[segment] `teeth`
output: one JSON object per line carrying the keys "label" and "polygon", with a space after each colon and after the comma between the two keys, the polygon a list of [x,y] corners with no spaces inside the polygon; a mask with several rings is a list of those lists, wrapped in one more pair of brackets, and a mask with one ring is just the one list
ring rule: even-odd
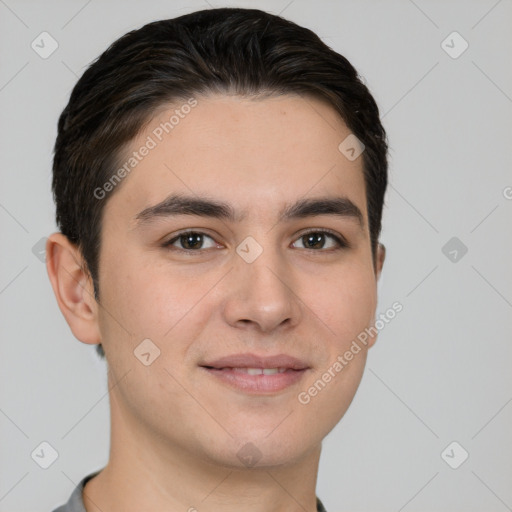
{"label": "teeth", "polygon": [[246,373],[250,375],[273,375],[278,373],[282,373],[286,371],[286,368],[264,368],[266,369],[260,368],[233,368],[233,370]]}
{"label": "teeth", "polygon": [[254,375],[263,374],[264,372],[264,370],[259,368],[247,368],[246,371],[249,375]]}

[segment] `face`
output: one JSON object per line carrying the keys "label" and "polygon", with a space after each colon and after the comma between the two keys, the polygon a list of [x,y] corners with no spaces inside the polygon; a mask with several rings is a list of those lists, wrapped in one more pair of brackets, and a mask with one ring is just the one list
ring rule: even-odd
{"label": "face", "polygon": [[[125,425],[142,437],[172,446],[212,463],[241,467],[246,463],[241,455],[255,455],[261,467],[292,463],[314,450],[345,413],[360,382],[371,340],[340,369],[337,365],[358,335],[373,324],[376,305],[376,275],[370,244],[362,157],[350,161],[337,147],[351,133],[333,109],[319,100],[291,95],[257,100],[214,95],[196,97],[197,106],[180,110],[180,104],[161,110],[125,153],[126,160],[144,145],[153,146],[135,165],[105,205],[101,241],[99,285],[102,308],[97,309],[97,324],[112,375],[119,383],[111,390]],[[178,109],[182,114],[168,134],[157,130]],[[189,201],[180,208],[165,199],[173,195]],[[200,208],[196,201],[215,203]]]}

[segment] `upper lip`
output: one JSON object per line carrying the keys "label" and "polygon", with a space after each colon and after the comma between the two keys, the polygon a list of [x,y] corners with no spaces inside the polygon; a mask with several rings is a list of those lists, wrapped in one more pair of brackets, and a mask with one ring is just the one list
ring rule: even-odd
{"label": "upper lip", "polygon": [[303,361],[295,357],[284,354],[280,354],[271,356],[261,356],[249,353],[242,353],[238,354],[234,354],[203,363],[199,366],[207,367],[211,367],[219,369],[224,368],[261,368],[265,369],[276,368],[284,368],[298,370],[306,369],[310,367]]}

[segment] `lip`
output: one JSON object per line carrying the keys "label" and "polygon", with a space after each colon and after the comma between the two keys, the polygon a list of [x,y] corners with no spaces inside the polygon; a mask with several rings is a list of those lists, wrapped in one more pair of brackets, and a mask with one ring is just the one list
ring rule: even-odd
{"label": "lip", "polygon": [[[285,389],[300,381],[309,368],[305,362],[295,357],[283,354],[271,356],[260,356],[253,354],[234,354],[201,364],[200,367],[214,378],[225,385],[248,394],[271,394]],[[285,371],[268,375],[263,374],[253,375],[246,373],[245,368],[261,368],[266,369],[277,368],[284,369]]]}

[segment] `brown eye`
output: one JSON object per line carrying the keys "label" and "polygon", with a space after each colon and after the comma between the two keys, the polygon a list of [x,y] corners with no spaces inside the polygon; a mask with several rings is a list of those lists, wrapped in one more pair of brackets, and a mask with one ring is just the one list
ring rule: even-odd
{"label": "brown eye", "polygon": [[[317,231],[312,231],[302,234],[299,239],[303,243],[303,248],[311,250],[317,250],[321,249],[328,250],[333,250],[348,247],[346,241],[339,236],[329,231],[321,230],[315,230]],[[328,242],[328,239],[331,239],[330,246]],[[329,246],[326,247],[326,242]]]}
{"label": "brown eye", "polygon": [[[203,233],[191,231],[180,234],[168,241],[163,244],[163,247],[170,248],[175,248],[178,250],[196,252],[200,249],[215,247],[215,241],[209,236]],[[209,247],[203,247],[205,238],[212,240],[213,244]],[[180,245],[175,246],[176,242]]]}

